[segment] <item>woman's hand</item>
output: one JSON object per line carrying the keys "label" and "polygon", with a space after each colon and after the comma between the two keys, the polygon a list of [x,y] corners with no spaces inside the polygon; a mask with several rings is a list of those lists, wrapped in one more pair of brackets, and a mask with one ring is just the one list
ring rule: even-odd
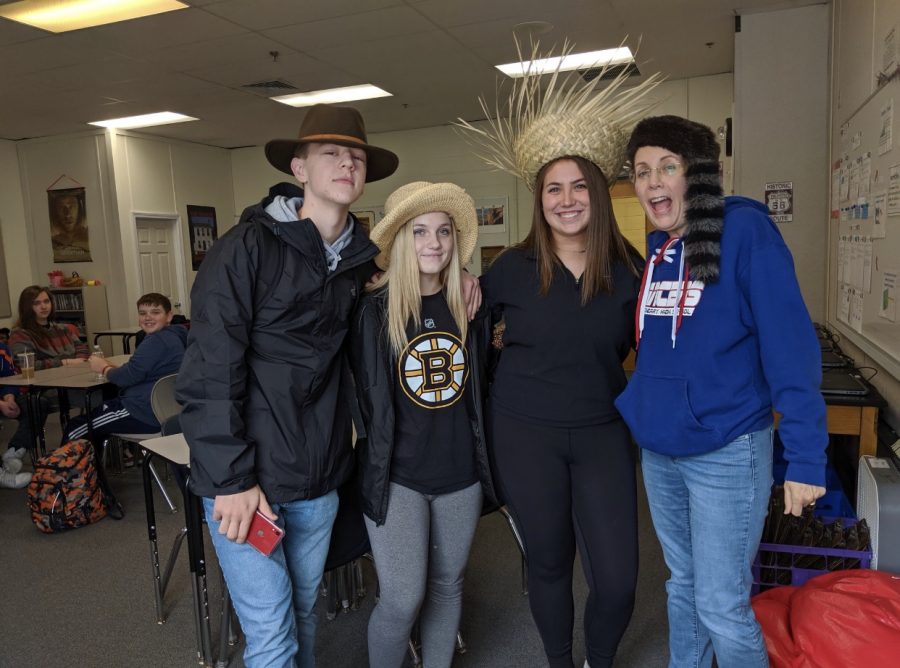
{"label": "woman's hand", "polygon": [[466,305],[467,315],[469,320],[473,320],[482,303],[482,297],[480,283],[477,277],[473,276],[465,271],[461,271],[461,284],[464,301]]}
{"label": "woman's hand", "polygon": [[796,516],[800,516],[804,508],[814,504],[816,500],[824,495],[827,490],[823,487],[817,486],[791,481],[785,481],[784,488],[784,514],[792,514]]}

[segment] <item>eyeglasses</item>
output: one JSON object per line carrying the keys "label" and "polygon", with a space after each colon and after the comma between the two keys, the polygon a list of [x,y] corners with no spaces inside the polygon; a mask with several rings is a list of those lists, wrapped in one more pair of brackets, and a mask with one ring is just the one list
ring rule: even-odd
{"label": "eyeglasses", "polygon": [[649,182],[652,173],[656,172],[657,176],[660,180],[673,178],[680,174],[682,170],[682,163],[673,160],[661,164],[657,167],[653,168],[642,166],[638,168],[632,174],[632,180],[636,182],[645,183]]}

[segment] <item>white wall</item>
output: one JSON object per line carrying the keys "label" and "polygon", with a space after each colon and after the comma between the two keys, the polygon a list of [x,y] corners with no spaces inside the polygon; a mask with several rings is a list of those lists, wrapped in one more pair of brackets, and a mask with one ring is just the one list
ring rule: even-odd
{"label": "white wall", "polygon": [[[115,212],[111,206],[109,180],[110,166],[106,156],[104,135],[102,131],[65,136],[21,141],[17,143],[21,184],[23,196],[25,228],[31,250],[27,272],[30,280],[26,284],[48,285],[47,272],[57,268],[66,273],[77,272],[83,279],[98,279],[112,291],[113,285],[110,266],[121,253],[110,247],[108,230],[115,222]],[[85,187],[85,209],[89,235],[92,262],[54,263],[51,241],[47,188],[69,188],[80,186]]]}
{"label": "white wall", "polygon": [[11,317],[7,318],[0,318],[0,326],[11,328],[17,317],[17,303],[21,290],[34,282],[31,271],[32,259],[32,247],[31,240],[25,220],[25,215],[18,161],[16,143],[0,139],[0,194],[0,231],[2,235]]}
{"label": "white wall", "polygon": [[[875,75],[881,68],[882,47],[885,37],[891,29],[900,30],[900,3],[895,0],[835,0],[832,53],[833,67],[831,107],[831,153],[829,165],[841,157],[840,127],[865,101],[875,90]],[[857,365],[874,368],[877,372],[871,381],[888,402],[888,406],[883,412],[885,419],[895,431],[900,431],[900,379],[891,376],[886,370],[844,336],[840,343],[842,350],[853,357]],[[836,321],[837,280],[829,280],[828,304],[829,320]],[[833,240],[838,230],[838,222],[833,222],[830,227],[832,255],[836,254],[837,243]],[[891,235],[898,231],[897,219],[888,219]],[[893,153],[899,151],[895,139]],[[895,119],[899,101],[895,100]],[[832,267],[836,260],[831,257]]]}
{"label": "white wall", "polygon": [[216,211],[218,234],[222,234],[234,224],[234,205],[230,150],[119,131],[110,135],[111,153],[115,167],[116,203],[119,224],[114,232],[120,237],[116,241],[124,260],[120,266],[124,290],[120,290],[114,303],[111,299],[111,322],[129,322],[134,319],[133,306],[141,292],[138,268],[135,217],[142,214],[153,216],[163,215],[178,218],[183,254],[179,270],[186,280],[181,300],[183,313],[190,315],[189,293],[195,274],[191,267],[190,243],[187,222],[187,205],[213,206]]}
{"label": "white wall", "polygon": [[828,5],[814,5],[796,9],[746,15],[741,18],[741,31],[735,35],[735,192],[763,201],[765,182],[770,181],[792,181],[794,188],[794,221],[778,225],[793,254],[802,293],[813,319],[821,322],[825,315],[826,234],[829,213],[828,206],[829,166],[828,159],[829,39],[830,11]]}
{"label": "white wall", "polygon": [[[226,150],[120,131],[98,131],[74,135],[17,142],[20,179],[24,196],[21,232],[29,241],[17,248],[32,248],[29,259],[13,258],[9,276],[28,275],[28,280],[17,287],[10,286],[16,297],[24,285],[47,282],[46,273],[54,268],[78,272],[82,277],[99,279],[106,285],[111,325],[122,325],[135,322],[134,305],[140,293],[135,236],[134,214],[165,214],[179,217],[184,251],[182,261],[188,292],[192,281],[186,213],[186,204],[215,206],[221,232],[231,226],[234,216],[230,152]],[[69,177],[59,185],[75,186],[76,181],[85,187],[87,216],[93,262],[53,264],[46,189],[63,174]],[[0,177],[7,170],[6,146],[0,149]],[[183,310],[189,314],[189,304],[185,302]]]}

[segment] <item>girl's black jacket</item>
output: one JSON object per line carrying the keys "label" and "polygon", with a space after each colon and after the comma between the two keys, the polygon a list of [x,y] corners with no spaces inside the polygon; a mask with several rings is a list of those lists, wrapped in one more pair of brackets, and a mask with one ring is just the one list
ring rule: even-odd
{"label": "girl's black jacket", "polygon": [[[356,448],[360,494],[364,513],[378,525],[382,525],[386,518],[389,494],[390,468],[393,452],[395,428],[394,400],[396,379],[394,373],[397,360],[388,340],[386,323],[387,289],[366,294],[361,300],[354,317],[349,337],[351,364],[354,374],[364,430],[358,429]],[[466,348],[470,370],[466,394],[476,449],[476,466],[484,496],[483,512],[495,510],[498,504],[491,475],[485,434],[483,403],[487,396],[487,372],[491,331],[490,320],[485,309],[481,309],[467,329]]]}

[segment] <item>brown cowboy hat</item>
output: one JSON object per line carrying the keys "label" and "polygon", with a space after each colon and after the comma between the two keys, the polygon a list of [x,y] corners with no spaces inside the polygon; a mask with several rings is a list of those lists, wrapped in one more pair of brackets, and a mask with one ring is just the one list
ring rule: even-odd
{"label": "brown cowboy hat", "polygon": [[364,121],[360,113],[355,108],[322,104],[318,104],[309,108],[303,120],[297,139],[275,139],[266,144],[265,153],[268,160],[275,168],[288,174],[292,174],[291,162],[299,146],[313,142],[334,144],[363,149],[367,155],[366,182],[373,182],[390,176],[397,168],[399,161],[398,156],[389,150],[368,145]]}

